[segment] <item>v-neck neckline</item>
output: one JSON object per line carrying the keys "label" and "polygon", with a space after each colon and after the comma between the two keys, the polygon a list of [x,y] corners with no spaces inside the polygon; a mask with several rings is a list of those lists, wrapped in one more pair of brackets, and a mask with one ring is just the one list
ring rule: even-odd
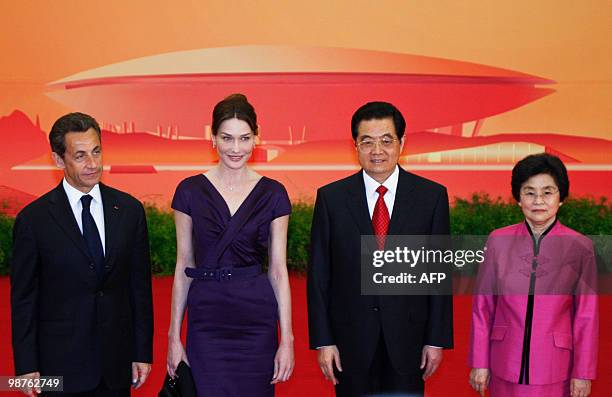
{"label": "v-neck neckline", "polygon": [[261,176],[253,187],[245,197],[238,207],[237,207],[236,211],[232,214],[227,202],[220,192],[212,182],[205,174],[206,173],[201,173],[202,176],[212,188],[219,197],[224,204],[230,219],[234,217],[243,207],[244,205],[249,199],[265,177],[266,176]]}

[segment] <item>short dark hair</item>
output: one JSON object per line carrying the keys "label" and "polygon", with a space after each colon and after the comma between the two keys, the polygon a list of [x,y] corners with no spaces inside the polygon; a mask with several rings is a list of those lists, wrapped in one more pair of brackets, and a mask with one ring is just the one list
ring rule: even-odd
{"label": "short dark hair", "polygon": [[523,184],[530,178],[536,175],[543,174],[548,174],[554,179],[560,194],[560,201],[564,201],[567,197],[569,193],[569,179],[567,174],[567,170],[564,164],[557,156],[547,153],[540,153],[527,156],[518,162],[517,162],[512,171],[511,185],[512,189],[512,194],[516,201],[520,201],[520,190]]}
{"label": "short dark hair", "polygon": [[375,119],[380,119],[391,118],[394,124],[397,136],[400,140],[404,135],[406,124],[404,117],[398,109],[391,103],[377,101],[379,102],[369,102],[362,106],[353,114],[351,122],[351,129],[353,140],[356,141],[358,134],[358,127],[361,121]]}
{"label": "short dark hair", "polygon": [[256,136],[258,133],[257,117],[253,106],[248,101],[245,95],[238,93],[227,97],[215,105],[212,116],[213,119],[211,128],[213,135],[217,135],[219,127],[224,121],[235,118],[246,122]]}
{"label": "short dark hair", "polygon": [[72,132],[85,132],[93,128],[101,141],[101,131],[98,123],[94,118],[86,114],[78,112],[73,112],[60,117],[53,125],[49,134],[49,139],[51,150],[63,158],[66,149],[65,140],[65,134]]}

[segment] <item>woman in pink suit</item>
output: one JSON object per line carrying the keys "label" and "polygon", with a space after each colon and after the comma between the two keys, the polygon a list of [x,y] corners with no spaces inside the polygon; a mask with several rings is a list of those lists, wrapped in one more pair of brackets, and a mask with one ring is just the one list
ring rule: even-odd
{"label": "woman in pink suit", "polygon": [[543,153],[529,156],[518,162],[512,172],[512,192],[525,217],[525,222],[495,230],[487,241],[485,259],[479,270],[476,290],[474,294],[469,362],[471,368],[470,385],[484,397],[487,387],[493,397],[519,397],[526,396],[549,397],[585,397],[590,394],[591,382],[596,373],[598,342],[598,299],[596,293],[596,269],[594,251],[590,240],[559,222],[555,215],[570,191],[566,168],[558,157]]}

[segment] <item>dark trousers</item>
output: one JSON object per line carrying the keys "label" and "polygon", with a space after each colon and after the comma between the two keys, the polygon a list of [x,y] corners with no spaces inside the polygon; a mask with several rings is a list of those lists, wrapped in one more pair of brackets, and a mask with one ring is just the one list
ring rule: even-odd
{"label": "dark trousers", "polygon": [[424,394],[424,383],[420,377],[402,375],[395,370],[390,360],[382,334],[381,334],[373,361],[368,374],[345,374],[336,372],[339,384],[335,386],[336,397],[422,397]]}
{"label": "dark trousers", "polygon": [[55,392],[44,392],[39,396],[46,397],[102,397],[130,397],[130,387],[119,389],[110,390],[104,381],[100,381],[102,382],[93,390],[84,392],[73,393]]}

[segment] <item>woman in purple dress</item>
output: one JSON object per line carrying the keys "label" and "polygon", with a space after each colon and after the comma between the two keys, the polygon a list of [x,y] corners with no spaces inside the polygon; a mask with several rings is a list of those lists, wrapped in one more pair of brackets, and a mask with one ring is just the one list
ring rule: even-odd
{"label": "woman in purple dress", "polygon": [[[171,377],[181,359],[191,366],[199,397],[239,396],[244,397],[270,397],[274,395],[274,384],[287,380],[292,372],[294,361],[290,292],[286,262],[287,227],[291,206],[285,188],[278,182],[260,175],[246,166],[253,150],[258,129],[255,111],[244,95],[234,94],[219,102],[213,110],[213,146],[217,148],[219,163],[208,172],[187,178],[178,185],[172,204],[175,214],[177,241],[177,260],[173,285],[167,368]],[[180,332],[186,307],[188,314],[186,349],[181,343]],[[269,263],[268,273],[262,273],[262,264],[267,255]],[[280,344],[278,340],[278,323],[280,323]]]}

